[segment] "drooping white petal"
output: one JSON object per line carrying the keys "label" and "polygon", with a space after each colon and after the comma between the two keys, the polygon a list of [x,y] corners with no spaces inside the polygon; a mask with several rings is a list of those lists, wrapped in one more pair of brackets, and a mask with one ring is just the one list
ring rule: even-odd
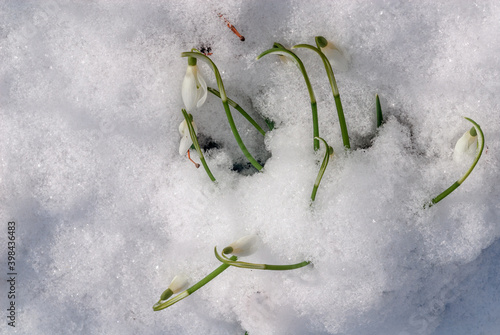
{"label": "drooping white petal", "polygon": [[207,85],[204,79],[201,75],[199,71],[197,71],[197,79],[199,84],[198,87],[198,92],[197,99],[198,99],[197,103],[197,107],[201,107],[204,103],[207,97],[207,93],[208,93],[207,89]]}
{"label": "drooping white petal", "polygon": [[247,235],[230,244],[229,246],[233,250],[229,253],[231,254],[239,256],[247,256],[255,252],[257,248],[257,245],[258,239],[257,235]]}
{"label": "drooping white petal", "polygon": [[182,97],[185,107],[188,112],[194,109],[197,105],[197,94],[198,96],[196,72],[195,66],[188,66],[185,77],[184,77],[182,85]]}
{"label": "drooping white petal", "polygon": [[182,156],[184,156],[189,149],[193,143],[191,137],[189,136],[183,136],[181,139],[179,147],[179,154]]}
{"label": "drooping white petal", "polygon": [[329,42],[328,43],[324,48],[321,48],[322,52],[328,57],[331,62],[332,67],[336,70],[341,71],[346,71],[348,68],[348,61],[341,50],[336,47],[333,43]]}
{"label": "drooping white petal", "polygon": [[466,131],[463,135],[457,142],[455,146],[453,154],[453,158],[455,162],[459,162],[465,159],[466,157],[474,155],[477,148],[477,136],[471,136],[470,131]]}
{"label": "drooping white petal", "polygon": [[184,79],[182,85],[182,98],[187,111],[190,111],[197,107],[201,107],[205,101],[207,97],[207,85],[204,79],[201,75],[196,65],[188,65]]}
{"label": "drooping white petal", "polygon": [[180,123],[179,128],[179,133],[183,136],[189,135],[189,128],[188,128],[186,120],[184,120]]}
{"label": "drooping white petal", "polygon": [[188,288],[189,283],[189,279],[187,276],[183,275],[176,275],[168,287],[174,294],[179,292]]}
{"label": "drooping white petal", "polygon": [[[181,156],[185,155],[193,143],[193,142],[190,135],[186,120],[183,120],[179,126],[179,133],[182,135],[179,147],[179,153]],[[196,134],[197,132],[197,127],[193,120],[192,124]]]}

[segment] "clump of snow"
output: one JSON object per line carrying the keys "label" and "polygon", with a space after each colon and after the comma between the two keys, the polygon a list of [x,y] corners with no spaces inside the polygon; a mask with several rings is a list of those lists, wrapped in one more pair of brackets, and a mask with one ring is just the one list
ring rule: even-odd
{"label": "clump of snow", "polygon": [[[499,175],[500,115],[497,111],[500,67],[499,4],[494,1],[473,2],[319,1],[314,2],[280,1],[172,1],[72,2],[57,0],[40,3],[8,1],[0,5],[0,108],[2,113],[0,150],[2,218],[17,222],[18,321],[15,329],[2,324],[11,333],[162,334],[375,334],[461,334],[498,332],[498,243],[500,235]],[[238,103],[265,128],[264,117],[273,120],[277,127],[263,137],[233,109],[234,120],[249,151],[266,166],[258,173],[249,166],[233,138],[220,99],[209,94],[206,104],[192,111],[209,166],[217,180],[216,184],[178,152],[182,102],[181,85],[187,63],[180,52],[210,46],[229,97]],[[295,50],[306,66],[318,103],[320,134],[335,150],[312,205],[309,198],[325,149],[313,152],[311,110],[307,91],[300,70],[272,55],[254,59],[277,41],[288,47],[301,43],[313,44],[319,34],[331,40],[349,56],[349,70],[336,73],[353,150],[344,152],[335,106],[321,59],[308,49]],[[258,263],[289,264],[310,260],[314,264],[297,270],[278,272],[230,268],[193,295],[163,311],[155,312],[151,308],[176,274],[185,274],[196,282],[220,265],[212,252],[247,234],[257,234],[261,242],[258,252],[241,260]],[[423,206],[463,175],[471,162],[454,163],[452,156],[455,142],[472,125],[461,116],[470,117],[481,125],[486,137],[486,149],[475,170],[456,191],[431,209]],[[381,96],[385,124],[375,129],[375,93]],[[210,67],[198,62],[209,87],[217,87]],[[218,14],[230,21],[246,39],[242,43]]]}

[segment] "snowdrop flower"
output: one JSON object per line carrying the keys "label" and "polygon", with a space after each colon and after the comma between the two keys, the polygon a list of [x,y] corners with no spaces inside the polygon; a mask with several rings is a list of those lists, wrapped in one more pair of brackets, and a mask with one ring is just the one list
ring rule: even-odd
{"label": "snowdrop flower", "polygon": [[248,235],[239,239],[232,243],[227,247],[223,249],[223,254],[230,254],[238,256],[246,256],[250,255],[256,251],[258,238],[256,235]]}
{"label": "snowdrop flower", "polygon": [[187,111],[190,111],[197,107],[201,107],[205,101],[207,97],[207,85],[205,81],[199,72],[198,68],[196,64],[196,58],[189,57],[187,70],[182,85],[182,98]]}
{"label": "snowdrop flower", "polygon": [[465,119],[472,123],[475,126],[468,131],[457,141],[454,152],[453,157],[456,162],[475,152],[476,156],[468,171],[459,179],[444,191],[434,198],[427,204],[423,207],[430,207],[437,203],[445,198],[460,186],[467,178],[473,170],[481,157],[484,147],[485,140],[484,138],[484,134],[479,125],[472,119],[465,117]]}
{"label": "snowdrop flower", "polygon": [[348,61],[341,50],[338,48],[331,42],[327,40],[324,37],[320,36],[316,38],[318,46],[325,55],[331,62],[332,67],[336,70],[342,71],[346,71],[348,68]]}
{"label": "snowdrop flower", "polygon": [[455,162],[459,162],[463,160],[466,156],[470,156],[475,154],[477,147],[477,134],[476,130],[473,126],[469,131],[465,132],[461,138],[457,142],[454,149],[453,158]]}
{"label": "snowdrop flower", "polygon": [[[293,62],[289,56],[285,54],[278,54],[278,56],[280,60],[283,64],[289,64],[292,62]],[[284,47],[282,44],[278,43],[274,43],[273,46],[273,48],[278,49],[283,49],[289,51],[290,51],[289,49]]]}
{"label": "snowdrop flower", "polygon": [[[186,154],[193,143],[193,142],[190,135],[188,126],[186,120],[183,120],[179,126],[179,132],[182,136],[179,148],[179,154],[182,156]],[[191,122],[196,133],[198,132],[196,124],[192,120]]]}
{"label": "snowdrop flower", "polygon": [[184,290],[188,287],[189,282],[189,278],[187,276],[183,275],[178,275],[174,277],[174,278],[167,289],[163,292],[161,296],[161,300],[166,300],[171,296]]}
{"label": "snowdrop flower", "polygon": [[285,56],[279,55],[279,58],[281,62],[285,64],[289,64],[290,63],[290,59]]}

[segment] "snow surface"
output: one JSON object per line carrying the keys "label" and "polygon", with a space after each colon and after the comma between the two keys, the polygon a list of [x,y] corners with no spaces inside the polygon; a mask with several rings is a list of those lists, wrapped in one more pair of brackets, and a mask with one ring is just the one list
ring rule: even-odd
{"label": "snow surface", "polygon": [[[454,334],[500,334],[500,195],[499,178],[500,112],[500,5],[499,1],[263,1],[25,1],[9,0],[0,2],[1,220],[17,222],[17,326],[11,329],[2,316],[1,334],[244,334]],[[187,62],[179,53],[210,45],[229,96],[261,122],[267,116],[278,126],[263,138],[235,111],[234,117],[248,150],[266,164],[261,174],[249,169],[231,134],[220,100],[210,95],[205,106],[192,112],[203,143],[212,145],[205,158],[218,181],[217,185],[178,152],[182,102],[180,89]],[[350,59],[349,70],[336,74],[354,150],[344,155],[333,99],[321,61],[309,50],[296,51],[306,65],[318,102],[320,133],[337,152],[327,169],[313,205],[309,198],[323,154],[312,152],[312,127],[308,93],[298,69],[270,55],[256,62],[255,57],[278,41],[288,47],[301,43],[313,44],[317,35],[323,35],[340,47]],[[311,260],[315,265],[285,273],[231,268],[191,296],[165,310],[154,312],[151,308],[176,274],[185,273],[195,282],[220,265],[213,255],[213,246],[224,247],[241,236],[258,233],[262,247],[245,261],[284,264]],[[468,116],[482,125],[487,147],[475,170],[459,189],[433,208],[422,206],[465,173],[471,161],[456,165],[451,158],[454,144],[471,125],[461,117]],[[386,124],[375,130],[375,93],[380,94]],[[222,13],[247,39],[242,43],[217,14]],[[208,85],[215,87],[215,80],[207,65],[199,64]],[[7,303],[3,280],[1,309],[6,313]],[[1,265],[6,270],[6,250]]]}

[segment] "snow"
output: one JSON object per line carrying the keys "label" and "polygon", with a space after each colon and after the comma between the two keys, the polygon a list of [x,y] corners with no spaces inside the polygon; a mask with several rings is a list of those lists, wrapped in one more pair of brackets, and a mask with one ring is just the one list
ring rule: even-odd
{"label": "snow", "polygon": [[[1,220],[16,222],[17,311],[16,328],[8,326],[5,317],[9,301],[2,286],[3,334],[245,334],[429,334],[500,334],[499,263],[500,235],[499,174],[500,118],[498,97],[500,68],[500,4],[495,1],[302,1],[49,1],[5,1],[0,4],[0,179]],[[217,183],[178,153],[182,115],[181,86],[188,62],[180,53],[209,45],[228,94],[265,128],[264,118],[272,119],[277,127],[263,137],[233,109],[234,120],[249,151],[266,166],[260,173],[248,165],[232,134],[220,100],[210,93],[204,106],[192,111],[202,146],[211,147],[204,155]],[[318,104],[320,134],[335,150],[313,204],[309,198],[325,150],[313,151],[310,101],[299,69],[270,54],[257,61],[256,57],[277,42],[289,47],[301,43],[313,44],[319,34],[333,41],[349,58],[349,70],[335,73],[350,134],[352,151],[344,152],[333,98],[320,57],[306,49],[295,50],[307,68]],[[195,283],[221,264],[213,255],[214,245],[221,250],[239,237],[256,233],[261,241],[258,252],[241,260],[269,264],[290,264],[310,260],[314,264],[297,270],[279,272],[229,268],[207,285],[171,307],[155,312],[152,308],[176,274],[186,274]],[[474,171],[455,192],[431,208],[422,207],[464,174],[473,160],[456,163],[452,159],[455,143],[471,126],[464,115],[481,124],[487,147]],[[379,130],[375,128],[375,93],[380,95],[386,123]],[[200,70],[210,87],[217,87],[210,68],[199,61]],[[4,232],[1,262],[3,277],[7,277],[7,236]],[[219,13],[232,23],[245,38],[243,43],[225,24]]]}

